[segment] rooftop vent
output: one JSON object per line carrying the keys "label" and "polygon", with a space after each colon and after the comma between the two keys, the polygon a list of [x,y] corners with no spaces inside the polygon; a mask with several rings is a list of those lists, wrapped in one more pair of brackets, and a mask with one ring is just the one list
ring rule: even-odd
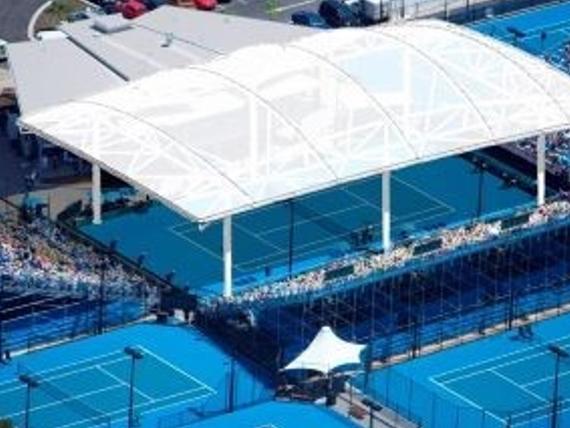
{"label": "rooftop vent", "polygon": [[119,15],[114,15],[94,19],[93,28],[98,31],[105,34],[112,34],[127,30],[131,28],[130,22]]}

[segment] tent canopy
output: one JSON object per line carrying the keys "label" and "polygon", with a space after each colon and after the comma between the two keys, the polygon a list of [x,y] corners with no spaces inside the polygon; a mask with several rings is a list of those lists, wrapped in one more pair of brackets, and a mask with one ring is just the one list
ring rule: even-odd
{"label": "tent canopy", "polygon": [[323,326],[311,343],[298,357],[287,365],[283,370],[312,370],[327,374],[339,367],[349,365],[355,365],[361,363],[360,355],[366,346],[345,341],[338,337],[329,326]]}
{"label": "tent canopy", "polygon": [[21,123],[31,131],[87,159],[160,199],[163,203],[194,220],[206,222],[343,183],[422,162],[537,135],[570,128],[570,77],[524,52],[464,28],[437,21],[415,21],[397,25],[325,31],[286,43],[247,47],[203,64],[164,70],[117,88],[25,115]]}

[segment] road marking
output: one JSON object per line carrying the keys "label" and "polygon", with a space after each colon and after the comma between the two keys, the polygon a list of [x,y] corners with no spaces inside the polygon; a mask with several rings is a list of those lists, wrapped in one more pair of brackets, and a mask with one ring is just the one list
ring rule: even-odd
{"label": "road marking", "polygon": [[311,4],[316,3],[316,0],[306,0],[296,3],[290,4],[286,6],[279,7],[274,9],[275,12],[280,13],[289,10],[298,8],[303,6],[307,6]]}

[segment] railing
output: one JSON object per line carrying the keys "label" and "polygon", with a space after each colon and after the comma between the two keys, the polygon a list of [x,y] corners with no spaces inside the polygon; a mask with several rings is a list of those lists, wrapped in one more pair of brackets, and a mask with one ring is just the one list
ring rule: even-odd
{"label": "railing", "polygon": [[[352,288],[416,268],[430,261],[442,261],[441,257],[457,257],[529,235],[539,233],[546,228],[559,223],[567,224],[570,220],[570,202],[565,198],[557,196],[548,201],[545,207],[551,207],[562,203],[566,211],[547,217],[540,223],[532,224],[532,217],[540,210],[535,207],[526,206],[521,209],[504,211],[481,218],[479,222],[470,225],[471,228],[492,226],[497,229],[496,233],[490,234],[483,239],[466,242],[453,246],[429,245],[439,240],[447,233],[455,233],[455,229],[440,229],[422,237],[401,241],[396,245],[390,254],[396,254],[400,251],[404,256],[389,263],[378,263],[376,267],[371,261],[374,258],[391,257],[377,252],[362,252],[330,263],[323,268],[301,274],[289,280],[271,283],[247,290],[231,298],[204,299],[202,307],[206,310],[257,308],[292,303],[301,299],[316,298],[338,290]],[[327,275],[327,272],[342,270],[351,265],[350,275],[343,276]]]}

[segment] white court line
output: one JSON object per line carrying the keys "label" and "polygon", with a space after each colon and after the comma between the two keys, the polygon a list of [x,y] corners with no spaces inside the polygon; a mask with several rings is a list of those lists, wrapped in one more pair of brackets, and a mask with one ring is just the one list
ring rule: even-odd
{"label": "white court line", "polygon": [[[330,236],[325,238],[311,241],[301,245],[295,245],[295,253],[297,257],[302,256],[306,258],[307,255],[314,253],[322,252],[324,248],[320,247],[307,251],[303,251],[304,248],[311,247],[317,245],[321,245],[325,243],[337,241],[339,240],[339,236]],[[246,267],[252,264],[257,264],[264,260],[271,260],[277,257],[278,259],[276,262],[282,261],[284,255],[288,254],[288,250],[283,249],[283,250],[264,256],[253,259],[249,259],[236,265],[244,270],[248,270],[252,269]],[[430,220],[439,216],[447,214],[448,213],[437,213],[439,214],[434,214],[428,217],[424,217],[424,220]],[[442,207],[434,207],[434,209],[439,209]],[[429,210],[424,211],[428,212]]]}
{"label": "white court line", "polygon": [[[82,398],[89,397],[89,396],[119,388],[124,388],[123,385],[115,385],[107,387],[98,389],[99,390],[93,390],[83,394],[74,395],[70,398],[54,401],[47,404],[32,407],[31,410],[33,412],[44,409],[58,406],[69,402],[78,401]],[[25,413],[25,410],[19,412],[7,415],[9,419],[15,416],[22,415]],[[105,413],[97,409],[103,416]]]}
{"label": "white court line", "polygon": [[481,369],[469,372],[464,375],[454,377],[450,380],[440,381],[443,383],[452,383],[456,381],[461,380],[475,376],[487,372],[506,367],[512,366],[516,364],[549,354],[548,351],[544,351],[536,353],[520,358],[519,358],[502,363],[494,365],[490,367],[481,368]]}
{"label": "white court line", "polygon": [[138,347],[168,367],[180,374],[190,379],[199,385],[208,390],[212,393],[217,394],[217,391],[212,388],[208,385],[193,376],[159,356],[153,352],[141,345],[138,346]]}
{"label": "white court line", "polygon": [[485,409],[475,402],[471,400],[459,393],[443,384],[433,380],[431,381],[447,392],[452,395],[463,401],[469,405],[481,411],[490,416],[498,421],[502,424],[506,424],[506,420],[503,419],[491,412]]}
{"label": "white court line", "polygon": [[[97,366],[88,366],[90,367],[85,367],[77,370],[71,371],[66,372],[56,376],[48,377],[43,376],[40,374],[40,378],[44,378],[46,382],[52,382],[52,381],[64,378],[88,371],[93,369]],[[7,389],[0,390],[0,395],[10,392],[25,388],[26,387],[19,382],[19,386]],[[112,360],[112,362],[116,362],[125,360],[125,357],[120,359]],[[11,382],[16,382],[15,380]]]}
{"label": "white court line", "polygon": [[[95,367],[104,374],[110,377],[116,381],[120,384],[128,388],[130,388],[130,384],[124,381],[124,380],[110,372],[109,370],[105,369],[99,365]],[[153,402],[156,400],[154,398],[143,392],[134,386],[133,389],[135,392],[151,402]]]}
{"label": "white court line", "polygon": [[[459,372],[467,369],[483,365],[489,363],[507,358],[511,356],[539,348],[543,348],[544,344],[540,343],[535,345],[525,347],[521,349],[497,356],[466,365],[461,367],[445,371],[437,374],[429,378],[432,379],[443,377],[455,372]],[[561,342],[570,339],[570,334],[568,334],[551,340],[551,342]],[[564,346],[557,343],[561,346],[564,347]],[[532,355],[538,355],[542,353],[537,354]]]}
{"label": "white court line", "polygon": [[[544,405],[539,406],[533,409],[527,410],[517,413],[511,414],[512,418],[519,418],[529,414],[544,410],[550,410],[553,404],[549,403]],[[533,421],[545,418],[551,416],[551,412],[547,411],[545,414],[537,416],[531,419]],[[522,424],[528,424],[530,420],[525,420],[515,423],[514,426]],[[570,403],[570,399],[560,401],[560,406],[564,406],[566,404]],[[566,409],[562,410],[561,414],[567,411],[570,410],[569,408]]]}
{"label": "white court line", "polygon": [[[522,385],[526,387],[528,386],[532,386],[545,382],[549,381],[554,380],[555,376],[548,376],[544,378],[543,378],[530,382],[529,382],[522,384]],[[570,370],[566,371],[564,371],[560,372],[559,377],[560,378],[570,375]]]}
{"label": "white court line", "polygon": [[394,175],[393,180],[397,181],[419,193],[428,199],[431,200],[437,204],[442,206],[445,207],[450,210],[455,211],[454,207],[451,206],[439,199],[427,192],[417,186],[410,183],[402,179],[395,176]]}
{"label": "white court line", "polygon": [[[159,410],[180,405],[184,403],[190,403],[210,396],[213,394],[209,392],[205,394],[197,396],[187,400],[182,400],[175,403],[171,403],[166,405],[160,406],[155,404],[166,401],[184,394],[191,394],[196,390],[190,390],[183,393],[171,395],[155,401],[149,411],[147,410],[140,411],[140,413],[153,413]],[[104,413],[105,417],[113,419],[113,424],[127,420],[128,416],[123,416],[118,419],[113,418],[120,415],[124,415],[126,407],[121,409],[108,413]],[[71,428],[78,425],[84,424],[92,420],[97,420],[100,418],[93,418],[89,419],[85,419],[58,427],[59,428]],[[135,410],[139,410],[139,408],[145,406],[150,403],[143,403],[135,406]]]}
{"label": "white court line", "polygon": [[488,371],[497,376],[501,379],[512,385],[538,400],[543,402],[547,402],[549,400],[547,400],[543,397],[533,392],[522,386],[512,379],[492,369]]}
{"label": "white court line", "polygon": [[[124,354],[120,351],[114,351],[109,353],[103,354],[97,357],[91,357],[79,360],[75,362],[55,367],[55,368],[34,372],[34,374],[44,377],[45,374],[54,372],[62,369],[80,365],[84,363],[100,359],[116,354]],[[12,381],[7,381],[0,383],[0,389],[4,384],[15,383],[18,381],[10,380]],[[48,381],[50,379],[48,376]],[[126,358],[128,357],[123,357]]]}

